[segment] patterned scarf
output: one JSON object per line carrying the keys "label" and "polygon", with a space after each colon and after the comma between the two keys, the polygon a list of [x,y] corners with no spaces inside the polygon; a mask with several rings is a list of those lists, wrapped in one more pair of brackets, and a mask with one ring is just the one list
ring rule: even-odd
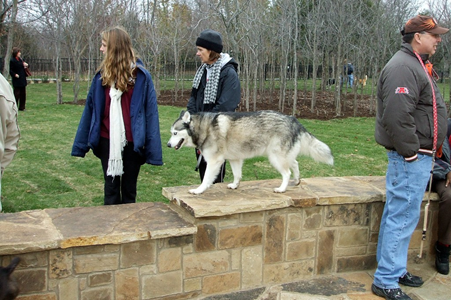
{"label": "patterned scarf", "polygon": [[222,62],[224,55],[222,52],[219,59],[214,63],[210,65],[205,64],[205,63],[200,66],[195,75],[193,82],[193,88],[198,88],[202,78],[204,72],[207,68],[207,82],[206,87],[204,93],[204,104],[208,104],[215,103],[216,99],[221,68],[222,68]]}

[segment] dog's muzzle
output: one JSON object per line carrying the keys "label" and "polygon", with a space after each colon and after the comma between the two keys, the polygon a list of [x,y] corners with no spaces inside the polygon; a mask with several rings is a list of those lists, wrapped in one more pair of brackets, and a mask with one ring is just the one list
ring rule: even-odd
{"label": "dog's muzzle", "polygon": [[[180,149],[183,143],[184,143],[184,139],[182,138],[179,142],[174,148],[176,150]],[[170,144],[168,141],[167,146],[171,148],[172,147],[171,142]]]}

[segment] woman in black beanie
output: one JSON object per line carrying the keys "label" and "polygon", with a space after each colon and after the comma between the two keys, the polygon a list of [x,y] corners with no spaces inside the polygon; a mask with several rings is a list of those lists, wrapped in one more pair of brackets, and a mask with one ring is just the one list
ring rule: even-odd
{"label": "woman in black beanie", "polygon": [[[233,112],[239,105],[241,98],[241,92],[240,83],[237,72],[238,70],[238,64],[228,53],[222,53],[223,47],[221,35],[218,32],[208,29],[201,32],[196,41],[197,51],[196,55],[201,59],[202,64],[196,72],[193,82],[191,96],[187,105],[187,109],[190,113],[205,112]],[[196,148],[196,155],[198,163],[199,174],[202,182],[206,169],[206,161],[201,157],[199,158],[201,154]],[[223,182],[225,174],[225,163],[224,163],[214,183]]]}

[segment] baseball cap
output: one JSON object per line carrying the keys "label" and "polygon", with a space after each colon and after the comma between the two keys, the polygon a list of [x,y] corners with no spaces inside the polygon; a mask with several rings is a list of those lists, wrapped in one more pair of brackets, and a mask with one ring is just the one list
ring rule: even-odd
{"label": "baseball cap", "polygon": [[440,27],[437,22],[435,18],[434,18],[430,16],[418,15],[413,18],[407,21],[404,27],[404,34],[419,32],[426,32],[434,34],[443,34],[448,32],[449,30],[448,28]]}

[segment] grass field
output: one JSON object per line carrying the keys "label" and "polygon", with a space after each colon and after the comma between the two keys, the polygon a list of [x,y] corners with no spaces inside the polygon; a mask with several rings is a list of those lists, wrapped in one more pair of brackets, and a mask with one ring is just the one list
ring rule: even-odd
{"label": "grass field", "polygon": [[[82,106],[66,104],[56,105],[55,84],[32,84],[27,87],[28,98],[26,111],[19,113],[19,123],[21,131],[19,150],[10,166],[6,169],[2,182],[2,200],[4,212],[14,212],[35,209],[103,205],[103,177],[100,162],[90,151],[85,158],[77,158],[70,155],[74,136],[83,110]],[[384,175],[386,167],[386,157],[385,150],[376,144],[374,138],[374,118],[351,118],[325,121],[311,120],[300,120],[303,125],[318,138],[329,145],[335,157],[335,167],[317,163],[309,158],[299,157],[301,177],[353,176]],[[162,195],[162,187],[200,184],[199,174],[193,170],[196,164],[194,150],[190,148],[183,148],[178,151],[165,147],[170,135],[170,126],[180,113],[181,107],[160,106],[159,110],[164,166],[143,165],[138,182],[138,202],[167,201]],[[273,169],[265,158],[257,158],[245,161],[243,169],[243,181],[264,179],[281,178],[280,174]],[[64,102],[72,101],[72,83],[63,83]],[[231,169],[228,165],[226,181],[232,181]],[[82,86],[81,98],[86,96],[86,86]]]}

